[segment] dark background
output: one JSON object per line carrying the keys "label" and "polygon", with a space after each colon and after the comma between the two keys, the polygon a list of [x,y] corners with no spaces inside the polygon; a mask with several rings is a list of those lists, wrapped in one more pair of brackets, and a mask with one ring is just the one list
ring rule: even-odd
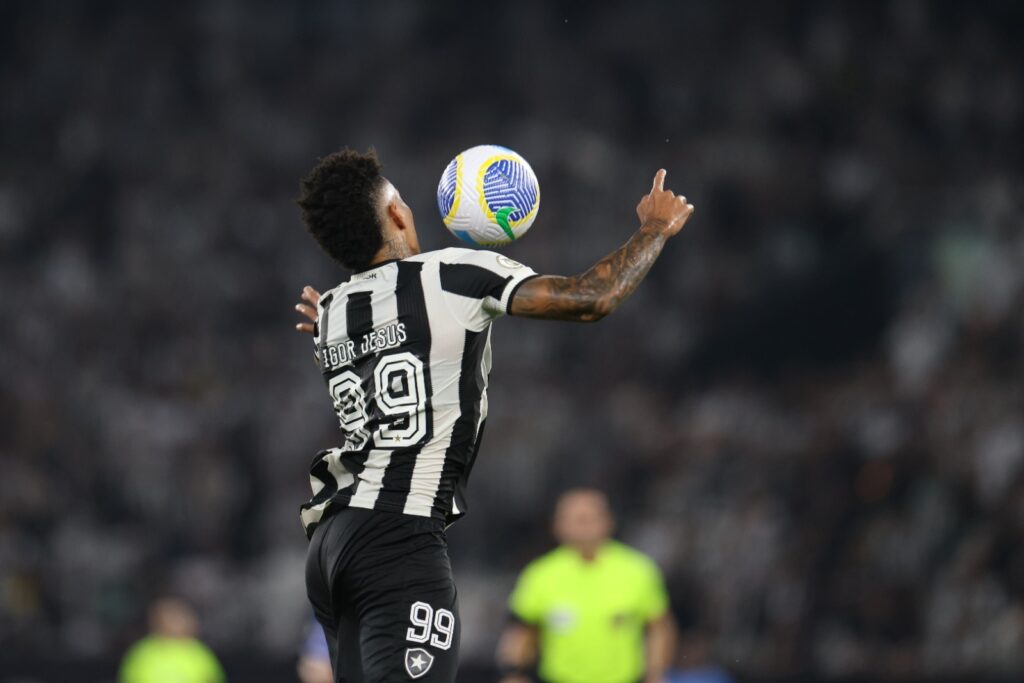
{"label": "dark background", "polygon": [[490,420],[471,490],[471,514],[448,533],[463,611],[464,681],[485,680],[508,592],[520,567],[550,546],[547,519],[556,493],[573,484],[601,485],[613,496],[621,539],[653,555],[665,571],[680,625],[710,638],[717,661],[744,679],[976,680],[1024,677],[1024,5],[1016,2],[401,2],[4,2],[0,18],[0,681],[110,682],[121,651],[142,633],[145,604],[163,590],[182,593],[200,609],[206,641],[225,658],[232,681],[288,681],[306,617],[298,505],[309,495],[306,467],[314,452],[337,441],[331,408],[291,308],[303,283],[329,288],[344,277],[304,234],[294,203],[299,179],[320,157],[344,145],[375,148],[415,213],[424,249],[455,245],[438,218],[434,194],[441,171],[457,151],[482,142],[510,146],[531,161],[543,190],[541,214],[528,237],[506,252],[540,271],[572,274],[624,241],[636,226],[634,207],[660,165],[669,169],[668,186],[695,202],[697,213],[624,308],[595,327],[506,319],[495,324]]}

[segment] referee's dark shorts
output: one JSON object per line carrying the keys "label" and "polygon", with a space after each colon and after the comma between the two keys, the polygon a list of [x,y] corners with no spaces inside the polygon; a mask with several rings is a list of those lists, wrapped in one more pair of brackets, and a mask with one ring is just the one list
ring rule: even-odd
{"label": "referee's dark shorts", "polygon": [[414,680],[424,682],[451,683],[455,682],[460,632],[456,591],[449,562],[443,521],[437,519],[347,507],[335,511],[319,523],[311,537],[306,564],[307,592],[317,618],[325,630],[336,683],[387,683]]}

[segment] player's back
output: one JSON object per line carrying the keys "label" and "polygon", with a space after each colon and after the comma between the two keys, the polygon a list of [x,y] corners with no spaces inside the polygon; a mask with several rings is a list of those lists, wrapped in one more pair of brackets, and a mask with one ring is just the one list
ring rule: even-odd
{"label": "player's back", "polygon": [[487,413],[486,389],[490,365],[490,323],[505,312],[516,287],[535,273],[515,261],[491,252],[452,248],[378,264],[323,294],[318,305],[318,324],[315,337],[317,357],[344,436],[344,445],[319,453],[310,467],[314,498],[302,508],[302,520],[309,535],[329,507],[350,506],[453,520],[465,512],[464,487],[474,460]]}

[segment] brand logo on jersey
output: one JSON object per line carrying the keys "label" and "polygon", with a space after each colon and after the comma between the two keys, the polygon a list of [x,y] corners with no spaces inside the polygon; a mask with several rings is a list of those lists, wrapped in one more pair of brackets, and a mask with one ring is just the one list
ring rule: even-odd
{"label": "brand logo on jersey", "polygon": [[361,273],[357,273],[352,275],[351,280],[370,280],[378,278],[378,274],[376,270],[370,270],[372,271]]}
{"label": "brand logo on jersey", "polygon": [[553,609],[546,615],[546,626],[556,633],[565,633],[571,630],[576,624],[576,613],[571,607],[565,606],[561,606]]}
{"label": "brand logo on jersey", "polygon": [[407,672],[411,678],[417,679],[425,675],[430,669],[434,660],[434,656],[422,648],[408,648],[405,653],[404,664]]}

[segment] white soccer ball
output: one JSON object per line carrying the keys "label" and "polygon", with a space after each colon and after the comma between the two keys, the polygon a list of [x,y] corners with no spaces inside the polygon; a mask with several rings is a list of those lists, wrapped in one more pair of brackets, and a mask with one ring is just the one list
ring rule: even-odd
{"label": "white soccer ball", "polygon": [[540,191],[537,179],[532,169],[523,157],[510,149],[493,145],[482,145],[465,150],[452,160],[442,174],[437,193],[439,211],[446,226],[456,237],[471,244],[489,246],[500,246],[521,238],[534,223],[540,204]]}

